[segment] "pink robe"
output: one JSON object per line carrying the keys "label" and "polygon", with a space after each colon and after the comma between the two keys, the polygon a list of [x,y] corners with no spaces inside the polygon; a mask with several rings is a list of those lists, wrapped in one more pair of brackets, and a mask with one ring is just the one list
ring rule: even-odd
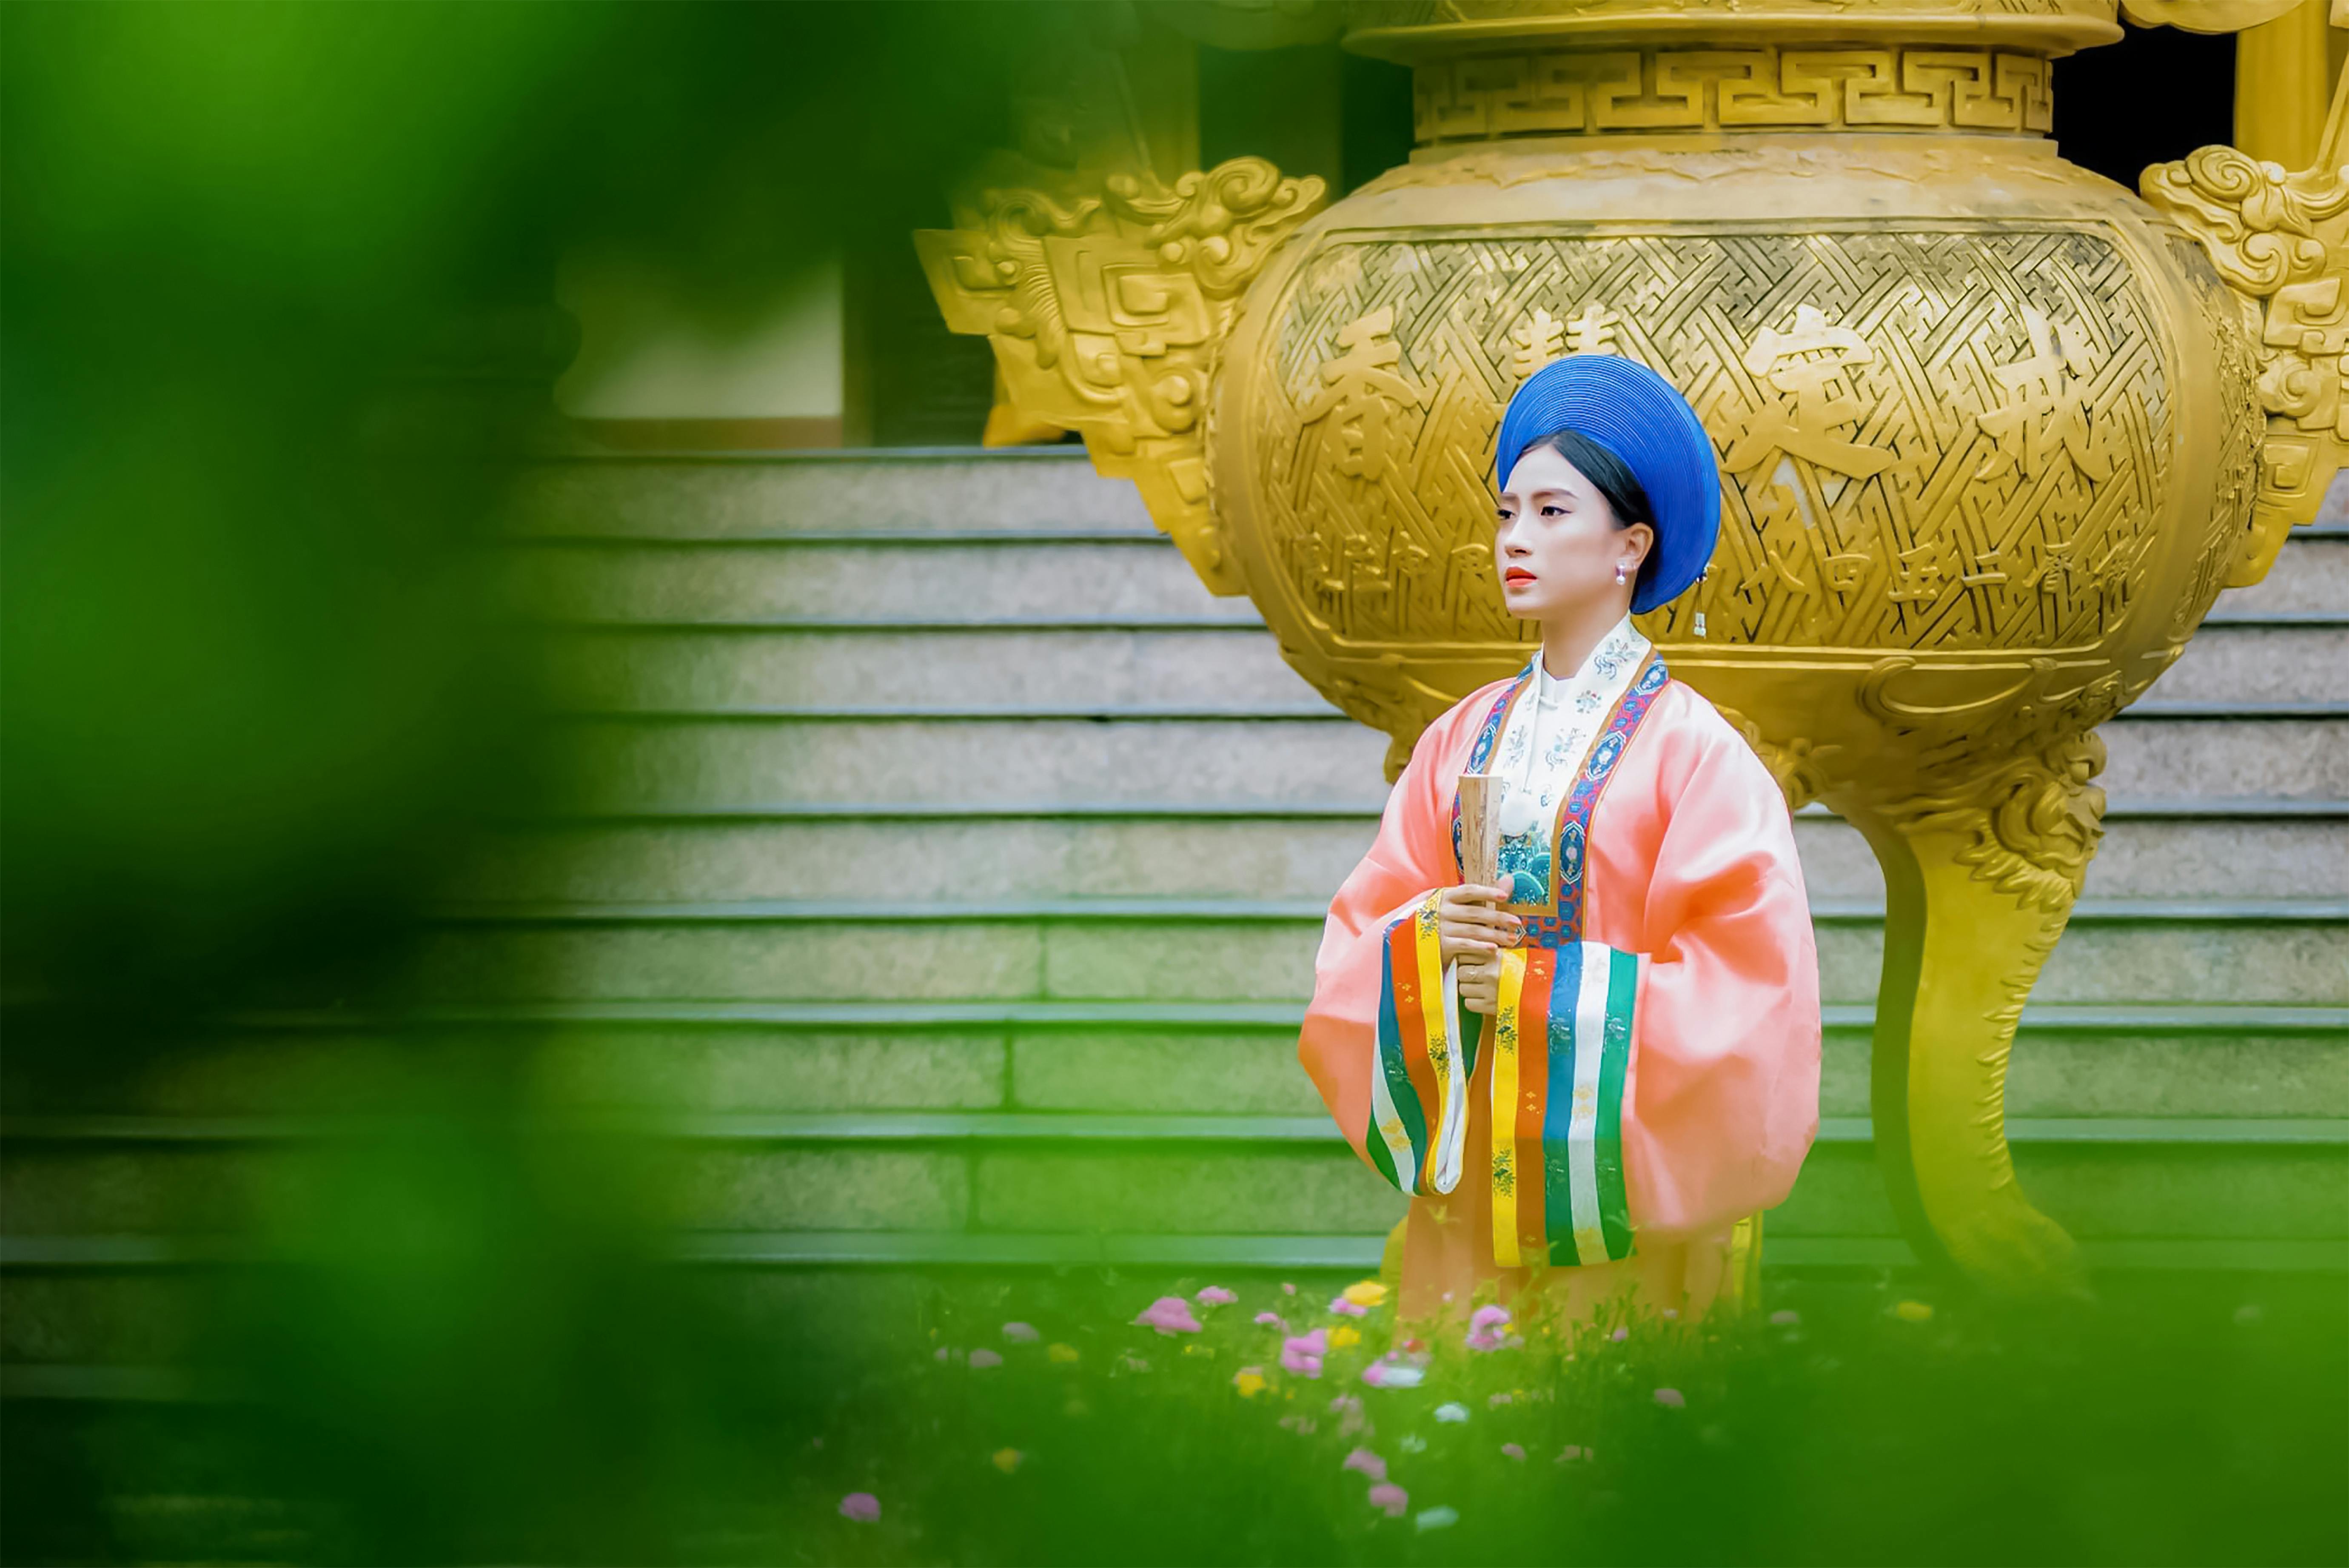
{"label": "pink robe", "polygon": [[[1549,1252],[1543,1284],[1579,1315],[1618,1294],[1692,1317],[1739,1286],[1752,1217],[1785,1199],[1817,1130],[1820,1015],[1815,937],[1785,799],[1760,759],[1708,701],[1657,667],[1655,686],[1588,810],[1578,920],[1579,953],[1554,953],[1560,997],[1576,984],[1568,972],[1612,975],[1630,1026],[1616,1079],[1557,1078],[1557,1121],[1526,1098],[1526,1123],[1504,1129],[1504,1160],[1493,1160],[1493,1074],[1546,1071],[1533,1037],[1526,1053],[1495,1051],[1495,1019],[1468,1016],[1480,1033],[1466,1088],[1455,1186],[1433,1191],[1434,1155],[1415,1171],[1395,1104],[1429,1087],[1424,1041],[1408,1076],[1392,1051],[1398,995],[1408,1025],[1423,990],[1411,963],[1415,909],[1431,891],[1462,882],[1452,825],[1457,780],[1510,681],[1475,691],[1428,727],[1391,793],[1375,841],[1331,902],[1299,1057],[1358,1157],[1413,1197],[1402,1232],[1399,1314],[1464,1313],[1478,1282],[1497,1279],[1500,1301],[1514,1299]],[[1620,1083],[1599,1128],[1595,1167],[1587,1129],[1571,1181],[1562,1140],[1541,1139]],[[1616,1187],[1605,1246],[1578,1200],[1613,1158]],[[1552,1225],[1590,1227],[1544,1247],[1539,1208],[1547,1148]],[[1558,1073],[1571,1073],[1573,1006],[1558,1000],[1568,1020],[1547,1037]],[[1508,1231],[1520,1203],[1534,1206],[1523,1247],[1494,1233],[1496,1209]],[[1412,1125],[1436,1121],[1436,1097],[1428,1098]],[[1513,1185],[1506,1150],[1519,1150]],[[1442,1028],[1437,1006],[1424,1032]]]}

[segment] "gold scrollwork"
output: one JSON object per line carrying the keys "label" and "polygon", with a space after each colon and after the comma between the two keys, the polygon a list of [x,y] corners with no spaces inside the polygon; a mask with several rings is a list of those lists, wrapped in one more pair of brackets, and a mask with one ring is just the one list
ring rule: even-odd
{"label": "gold scrollwork", "polygon": [[2293,173],[2226,146],[2204,147],[2183,160],[2148,167],[2139,182],[2142,195],[2203,243],[2221,277],[2241,296],[2250,314],[2260,368],[2257,394],[2268,428],[2260,447],[2258,492],[2249,529],[2231,562],[2226,585],[2244,587],[2265,577],[2292,527],[2313,521],[2333,477],[2349,453],[2349,72],[2337,88],[2317,164]]}
{"label": "gold scrollwork", "polygon": [[925,270],[951,330],[990,337],[1010,398],[1024,416],[1081,433],[1099,471],[1134,480],[1153,517],[1212,589],[1234,594],[1245,590],[1222,544],[1209,509],[1201,418],[1214,367],[1242,293],[1275,246],[1324,203],[1321,180],[1284,178],[1264,159],[1240,158],[1165,185],[1148,174],[1112,173],[1086,193],[991,187],[957,204],[957,229],[916,233]]}
{"label": "gold scrollwork", "polygon": [[2101,838],[2106,793],[2092,781],[2103,769],[2107,755],[2102,739],[2092,732],[2064,735],[1966,781],[1964,788],[1916,798],[1900,812],[1906,831],[1955,830],[1971,841],[1956,853],[1957,861],[2023,907],[2062,916],[2077,898]]}
{"label": "gold scrollwork", "polygon": [[1585,133],[1798,129],[2047,131],[2052,129],[2049,64],[2042,56],[1982,47],[1656,47],[1599,51],[1559,49],[1444,60],[1418,67],[1414,84],[1415,130],[1422,142]]}

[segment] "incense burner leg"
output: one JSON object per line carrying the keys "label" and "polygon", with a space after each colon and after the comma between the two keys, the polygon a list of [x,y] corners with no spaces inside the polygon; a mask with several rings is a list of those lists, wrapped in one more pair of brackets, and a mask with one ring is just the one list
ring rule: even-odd
{"label": "incense burner leg", "polygon": [[2085,1289],[2077,1247],[2065,1232],[2032,1204],[2017,1179],[2005,1133],[2005,1083],[2016,1026],[2026,998],[2065,926],[2100,831],[2103,793],[2087,783],[2103,762],[2103,744],[2091,735],[2055,747],[1936,799],[1841,807],[1874,848],[1887,879],[1887,925],[1872,1055],[1871,1108],[1878,1160],[1904,1232],[1922,1257],[1999,1291],[2079,1293]]}

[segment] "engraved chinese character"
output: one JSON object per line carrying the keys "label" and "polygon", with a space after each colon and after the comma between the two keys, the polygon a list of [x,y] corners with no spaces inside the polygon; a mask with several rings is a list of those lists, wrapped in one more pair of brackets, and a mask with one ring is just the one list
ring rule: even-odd
{"label": "engraved chinese character", "polygon": [[1847,593],[1856,590],[1865,579],[1870,558],[1866,552],[1841,552],[1827,556],[1826,562],[1828,588],[1838,593]]}
{"label": "engraved chinese character", "polygon": [[1565,327],[1545,309],[1537,307],[1531,317],[1512,330],[1511,336],[1516,346],[1511,356],[1512,369],[1521,381],[1560,356],[1565,338]]}
{"label": "engraved chinese character", "polygon": [[1615,319],[1612,314],[1594,304],[1588,304],[1567,327],[1567,341],[1569,351],[1577,353],[1615,353]]}
{"label": "engraved chinese character", "polygon": [[2109,477],[2110,462],[2091,443],[2090,412],[2079,377],[2092,374],[2098,361],[2078,327],[2052,324],[2040,311],[2025,305],[2023,313],[2033,351],[2029,356],[1992,370],[2004,398],[2001,407],[1976,416],[1979,426],[1995,446],[1971,477],[1979,480],[1998,477],[2019,467],[2026,478],[2061,449],[2088,479],[2102,481]]}
{"label": "engraved chinese character", "polygon": [[1801,457],[1820,467],[1862,479],[1878,474],[1894,460],[1893,454],[1832,435],[1835,428],[1861,423],[1876,406],[1852,390],[1849,369],[1874,361],[1874,351],[1853,328],[1829,325],[1818,307],[1801,305],[1791,331],[1762,330],[1743,357],[1743,365],[1775,398],[1748,415],[1726,453],[1723,467],[1739,474],[1764,465],[1782,451]]}
{"label": "engraved chinese character", "polygon": [[1899,567],[1889,597],[1895,602],[1929,601],[1938,596],[1950,574],[1951,550],[1948,540],[1935,540],[1898,553]]}
{"label": "engraved chinese character", "polygon": [[1378,478],[1408,455],[1410,438],[1401,417],[1403,410],[1419,407],[1421,392],[1395,372],[1402,348],[1391,337],[1394,309],[1390,304],[1341,327],[1337,342],[1347,352],[1320,366],[1324,387],[1299,413],[1302,424],[1327,420],[1324,429],[1335,438],[1332,465],[1339,473],[1354,478]]}

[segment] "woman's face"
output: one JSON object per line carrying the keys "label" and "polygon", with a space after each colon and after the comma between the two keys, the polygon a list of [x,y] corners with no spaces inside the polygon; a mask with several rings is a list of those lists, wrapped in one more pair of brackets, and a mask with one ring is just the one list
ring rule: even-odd
{"label": "woman's face", "polygon": [[[1496,505],[1495,566],[1509,614],[1521,619],[1546,621],[1591,606],[1618,601],[1627,609],[1640,566],[1654,538],[1651,527],[1644,522],[1619,529],[1606,497],[1554,448],[1539,444],[1526,451],[1508,475]],[[1624,582],[1615,581],[1619,563]]]}

